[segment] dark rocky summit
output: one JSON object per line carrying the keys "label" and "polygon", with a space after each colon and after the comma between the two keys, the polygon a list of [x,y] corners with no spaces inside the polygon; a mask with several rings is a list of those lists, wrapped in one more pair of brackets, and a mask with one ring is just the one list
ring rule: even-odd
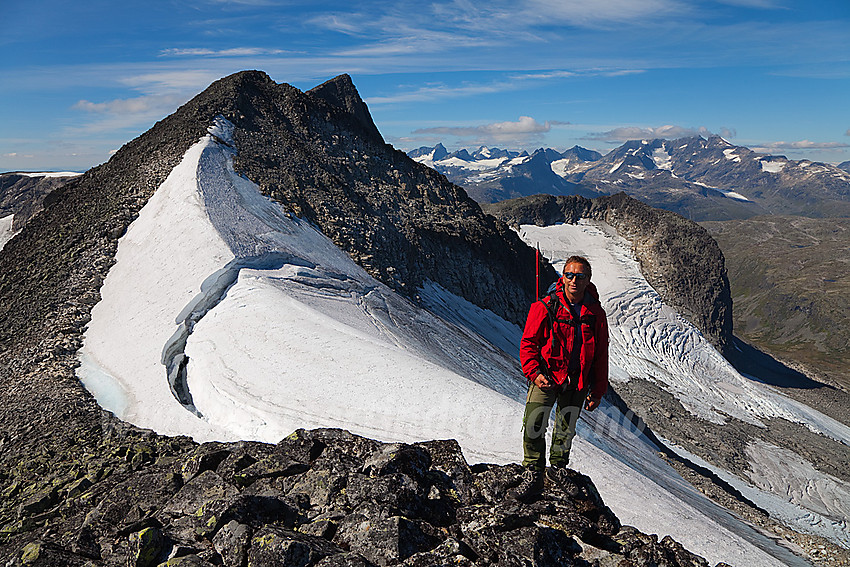
{"label": "dark rocky summit", "polygon": [[619,235],[631,241],[635,255],[640,263],[643,275],[667,303],[675,308],[693,324],[724,354],[729,354],[732,347],[732,306],[730,290],[722,252],[707,230],[675,213],[651,207],[622,193],[591,199],[575,196],[570,197],[539,195],[483,206],[487,212],[515,227],[525,223],[546,226],[561,222],[574,223],[583,218],[603,221],[616,229]]}
{"label": "dark rocky summit", "polygon": [[214,84],[188,106],[202,107],[208,123],[219,113],[236,125],[235,137],[238,154],[234,160],[235,168],[260,186],[262,191],[313,223],[377,279],[410,298],[427,277],[459,295],[514,322],[522,322],[533,297],[534,254],[510,229],[486,214],[462,190],[431,169],[417,163],[384,142],[349,77],[344,74],[305,93],[287,85],[278,85],[261,73],[244,72]]}
{"label": "dark rocky summit", "polygon": [[337,430],[299,431],[275,445],[252,442],[198,444],[187,438],[163,436],[127,425],[101,409],[75,376],[82,335],[114,257],[120,236],[188,149],[221,114],[236,125],[239,171],[322,229],[378,278],[415,299],[415,287],[426,277],[514,321],[523,316],[533,292],[521,272],[533,270],[534,254],[503,224],[487,216],[456,187],[382,143],[347,76],[306,93],[274,83],[261,73],[245,72],[223,79],[119,151],[111,160],[51,192],[43,208],[0,253],[0,527],[0,556],[5,566],[160,565],[486,565],[706,565],[669,538],[661,540],[620,525],[586,477],[574,473],[575,497],[553,487],[535,504],[523,507],[504,499],[505,491],[519,481],[519,466],[467,465],[453,441],[434,441],[413,445],[386,445]]}

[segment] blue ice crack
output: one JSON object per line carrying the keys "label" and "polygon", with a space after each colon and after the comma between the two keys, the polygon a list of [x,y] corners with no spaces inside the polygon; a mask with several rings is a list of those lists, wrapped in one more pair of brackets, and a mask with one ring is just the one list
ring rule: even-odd
{"label": "blue ice crack", "polygon": [[236,258],[206,278],[201,285],[201,290],[183,309],[176,318],[177,329],[164,345],[161,360],[166,369],[167,380],[171,391],[176,400],[188,410],[199,417],[203,417],[194,404],[187,380],[187,365],[190,359],[185,353],[186,344],[196,324],[225,298],[230,288],[235,284],[242,269],[273,270],[279,269],[288,264],[314,269],[315,265],[303,259],[279,252],[270,252],[257,256]]}

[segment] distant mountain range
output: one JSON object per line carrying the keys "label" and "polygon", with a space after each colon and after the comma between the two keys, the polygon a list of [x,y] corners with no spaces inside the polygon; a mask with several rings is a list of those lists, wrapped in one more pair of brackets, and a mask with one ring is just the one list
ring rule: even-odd
{"label": "distant mountain range", "polygon": [[481,147],[473,151],[463,149],[450,153],[440,144],[407,152],[410,157],[441,172],[451,181],[465,188],[471,197],[483,204],[535,194],[598,196],[623,191],[651,205],[676,212],[697,221],[747,218],[761,214],[789,214],[815,217],[850,216],[850,164],[846,162],[838,166],[804,160],[797,161],[778,156],[760,154],[742,146],[736,146],[718,136],[706,138],[698,136],[671,140],[654,139],[630,141],[604,155],[578,146],[562,152],[544,147],[531,153]]}

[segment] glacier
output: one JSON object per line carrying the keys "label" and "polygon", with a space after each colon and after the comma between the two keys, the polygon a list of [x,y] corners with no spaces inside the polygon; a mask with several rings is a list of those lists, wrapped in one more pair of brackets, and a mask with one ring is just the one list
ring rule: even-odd
{"label": "glacier", "polygon": [[[408,442],[438,438],[457,438],[469,462],[509,463],[521,461],[521,418],[526,390],[516,356],[521,329],[427,281],[420,290],[421,308],[374,279],[314,227],[263,196],[257,186],[233,170],[232,125],[222,118],[186,154],[120,239],[115,264],[105,280],[80,353],[79,378],[103,407],[130,423],[170,435],[188,435],[199,441],[248,439],[275,443],[297,428],[339,427],[380,440]],[[538,242],[556,266],[571,252],[589,256],[612,330],[612,383],[649,374],[677,395],[693,414],[722,423],[724,413],[758,424],[760,419],[782,415],[846,443],[847,428],[734,372],[693,327],[664,304],[642,277],[626,242],[602,225],[583,224],[520,228],[527,242]],[[669,535],[713,563],[763,566],[808,564],[771,539],[757,532],[698,492],[658,456],[656,447],[616,408],[607,403],[581,420],[570,466],[592,477],[605,501],[623,521],[651,534]],[[162,360],[180,360],[171,377]],[[723,394],[731,390],[741,394],[734,401]]]}

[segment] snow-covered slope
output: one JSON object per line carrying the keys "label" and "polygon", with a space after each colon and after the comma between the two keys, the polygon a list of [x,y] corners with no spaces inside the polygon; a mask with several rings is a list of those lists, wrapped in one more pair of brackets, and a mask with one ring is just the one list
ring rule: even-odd
{"label": "snow-covered slope", "polygon": [[[233,171],[230,124],[220,119],[208,135],[192,146],[120,240],[117,259],[101,289],[102,301],[94,308],[81,357],[80,378],[103,405],[129,422],[167,434],[188,434],[198,440],[255,439],[274,443],[297,427],[340,427],[384,441],[409,441],[452,437],[459,441],[469,461],[514,462],[521,460],[520,423],[526,389],[516,361],[519,328],[427,282],[420,292],[425,311],[378,283],[314,228],[262,196],[256,186]],[[581,422],[572,465],[593,478],[605,500],[623,521],[651,533],[668,534],[711,561],[742,565],[804,564],[788,552],[705,498],[658,457],[655,447],[616,408],[605,405]],[[526,237],[541,241],[554,259],[575,251],[589,254],[614,330],[612,379],[623,380],[643,369],[635,354],[662,357],[658,367],[683,382],[677,386],[693,411],[719,419],[718,410],[757,419],[765,412],[803,413],[730,375],[724,381],[747,392],[746,400],[769,400],[769,408],[756,413],[746,404],[729,404],[720,399],[718,386],[703,400],[681,375],[722,367],[722,360],[673,312],[651,317],[658,308],[622,242],[591,226],[561,226],[534,233],[526,226]],[[657,338],[670,331],[689,338],[684,350]],[[818,416],[816,427],[835,435],[846,435]],[[623,289],[639,289],[632,306]]]}
{"label": "snow-covered slope", "polygon": [[12,228],[13,225],[14,215],[8,215],[0,218],[0,251],[4,247],[7,242],[15,235]]}

